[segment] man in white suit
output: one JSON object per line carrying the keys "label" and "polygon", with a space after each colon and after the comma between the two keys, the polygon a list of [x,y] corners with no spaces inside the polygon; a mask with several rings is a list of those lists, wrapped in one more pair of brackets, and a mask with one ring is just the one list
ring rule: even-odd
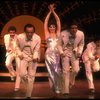
{"label": "man in white suit", "polygon": [[[15,88],[15,92],[16,90],[17,92],[20,87],[20,78],[19,74],[20,60],[17,53],[18,53],[17,50],[17,39],[16,28],[14,26],[10,26],[8,29],[8,35],[7,33],[4,37],[4,41],[6,49],[6,59],[5,63],[8,70],[10,74],[11,78],[11,80],[14,80],[15,75],[16,77]],[[12,62],[15,58],[16,64],[16,72],[13,67]]]}
{"label": "man in white suit", "polygon": [[35,27],[31,24],[26,24],[24,28],[24,33],[20,34],[19,33],[18,40],[19,56],[20,60],[21,58],[20,74],[22,80],[26,85],[27,89],[26,94],[26,98],[31,98],[32,91],[33,87],[33,83],[35,78],[35,76],[37,65],[38,60],[39,62],[40,56],[40,51],[41,39],[35,32]]}
{"label": "man in white suit", "polygon": [[[59,48],[61,49],[59,49],[62,56],[62,64],[63,76],[64,82],[62,92],[64,95],[68,95],[69,94],[69,90],[72,85],[74,85],[75,81],[75,77],[76,77],[80,69],[79,64],[79,59],[82,53],[84,45],[84,33],[82,31],[78,30],[78,25],[76,23],[72,23],[74,24],[71,24],[70,29],[69,31],[65,30],[61,32],[61,43],[62,47]],[[71,64],[72,69],[70,72],[70,65]]]}
{"label": "man in white suit", "polygon": [[93,74],[92,76],[93,68],[91,68],[96,66],[92,66],[93,62],[98,59],[99,61],[100,57],[100,39],[95,39],[95,40],[87,44],[87,46],[82,56],[82,58],[85,66],[87,81],[88,79],[89,92],[91,93],[95,93],[95,89],[93,81]]}

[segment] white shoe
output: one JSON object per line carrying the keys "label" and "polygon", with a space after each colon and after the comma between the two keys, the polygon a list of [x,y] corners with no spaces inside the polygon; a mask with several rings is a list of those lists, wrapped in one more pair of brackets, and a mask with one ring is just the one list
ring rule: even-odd
{"label": "white shoe", "polygon": [[58,90],[56,90],[55,93],[59,94],[61,92]]}
{"label": "white shoe", "polygon": [[15,78],[12,76],[10,76],[12,81],[14,81]]}
{"label": "white shoe", "polygon": [[14,90],[15,92],[19,91],[19,88],[15,88]]}

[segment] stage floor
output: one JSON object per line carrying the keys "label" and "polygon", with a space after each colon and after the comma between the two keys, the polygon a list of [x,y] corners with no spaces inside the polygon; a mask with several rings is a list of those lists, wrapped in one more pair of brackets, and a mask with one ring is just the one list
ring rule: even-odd
{"label": "stage floor", "polygon": [[[81,98],[85,99],[89,99],[100,98],[100,80],[94,80],[94,81],[96,92],[94,95],[90,95],[88,89],[88,85],[86,80],[77,80],[75,86],[74,86],[70,89],[70,93],[68,97],[65,97],[61,94],[57,95],[52,92],[51,90],[48,82],[35,82],[32,94],[32,99],[50,99],[54,98],[58,99],[56,98],[61,99],[69,98],[76,99],[81,99]],[[25,99],[25,88],[23,84],[21,84],[21,87],[19,91],[15,92],[14,91],[14,82],[0,82],[0,99]]]}

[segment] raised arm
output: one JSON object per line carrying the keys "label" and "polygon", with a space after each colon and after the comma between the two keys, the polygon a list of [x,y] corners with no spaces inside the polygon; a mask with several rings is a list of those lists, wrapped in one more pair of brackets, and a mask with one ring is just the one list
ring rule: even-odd
{"label": "raised arm", "polygon": [[50,17],[51,12],[50,10],[46,17],[44,23],[44,30],[45,34],[45,38],[46,40],[49,34],[48,26],[48,22]]}
{"label": "raised arm", "polygon": [[50,8],[56,20],[57,24],[57,34],[59,37],[61,29],[61,25],[59,17],[54,10],[55,8],[53,3],[51,6],[50,4]]}
{"label": "raised arm", "polygon": [[53,9],[53,13],[55,17],[57,24],[57,35],[59,36],[60,35],[61,27],[60,19],[59,18],[55,11]]}

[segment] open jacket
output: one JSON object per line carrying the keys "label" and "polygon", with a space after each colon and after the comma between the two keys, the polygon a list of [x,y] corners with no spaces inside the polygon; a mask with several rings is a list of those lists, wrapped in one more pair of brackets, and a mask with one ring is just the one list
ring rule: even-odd
{"label": "open jacket", "polygon": [[[35,33],[34,32],[31,42],[31,49],[33,57],[33,59],[37,58],[40,59],[40,50],[41,42],[41,38]],[[18,35],[18,54],[23,56],[22,53],[24,48],[27,41],[26,38],[27,40],[26,35],[26,33],[22,33]]]}
{"label": "open jacket", "polygon": [[92,60],[96,59],[95,58],[94,54],[96,53],[96,46],[94,42],[89,42],[91,43],[88,43],[86,48],[82,56],[83,62],[85,62],[91,59]]}
{"label": "open jacket", "polygon": [[[77,30],[74,43],[73,51],[77,51],[75,52],[82,54],[84,46],[84,33],[82,31],[78,30]],[[67,45],[69,41],[70,32],[66,31],[68,30],[63,30],[65,31],[62,31],[60,37],[61,35],[60,40],[60,44],[61,46],[59,48],[60,53],[64,53],[63,52],[65,45]]]}

